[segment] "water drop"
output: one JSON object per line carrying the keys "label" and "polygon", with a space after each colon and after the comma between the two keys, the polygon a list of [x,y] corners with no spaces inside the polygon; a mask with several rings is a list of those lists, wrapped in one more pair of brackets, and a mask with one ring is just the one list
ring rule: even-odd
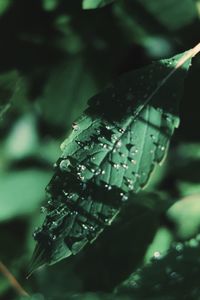
{"label": "water drop", "polygon": [[60,170],[63,171],[67,171],[70,165],[70,163],[69,159],[63,159],[60,163],[59,167],[60,165]]}
{"label": "water drop", "polygon": [[135,165],[137,163],[136,160],[132,159],[131,158],[131,163]]}
{"label": "water drop", "polygon": [[121,202],[122,200],[123,202],[128,200],[128,196],[123,193],[120,193],[121,198]]}
{"label": "water drop", "polygon": [[128,165],[126,164],[122,164],[122,166],[124,169],[128,169]]}
{"label": "water drop", "polygon": [[45,213],[47,210],[47,208],[43,206],[40,208],[40,212],[43,213]]}
{"label": "water drop", "polygon": [[116,163],[118,164],[114,164],[113,166],[115,169],[119,169],[120,168],[120,164]]}
{"label": "water drop", "polygon": [[151,139],[155,141],[156,139],[155,135],[151,134],[150,135]]}
{"label": "water drop", "polygon": [[72,122],[72,127],[74,131],[78,131],[79,129],[79,128],[78,124],[74,122],[73,124]]}
{"label": "water drop", "polygon": [[159,145],[158,148],[162,151],[166,150],[165,149],[165,147],[161,145]]}
{"label": "water drop", "polygon": [[107,184],[105,184],[105,188],[108,190],[111,190],[112,188],[112,186]]}
{"label": "water drop", "polygon": [[153,255],[153,259],[156,260],[158,260],[162,258],[162,257],[159,251],[155,251]]}
{"label": "water drop", "polygon": [[179,242],[180,243],[176,243],[175,248],[177,252],[182,252],[183,248],[184,248],[183,244]]}
{"label": "water drop", "polygon": [[120,128],[117,130],[121,133],[124,133],[125,131],[125,129],[124,128]]}
{"label": "water drop", "polygon": [[122,146],[122,142],[120,140],[116,143],[116,147],[119,148]]}
{"label": "water drop", "polygon": [[100,169],[102,168],[98,168],[96,169],[94,174],[97,176],[100,175],[102,170]]}
{"label": "water drop", "polygon": [[52,224],[55,228],[56,227],[58,226],[58,223],[55,221],[53,221]]}

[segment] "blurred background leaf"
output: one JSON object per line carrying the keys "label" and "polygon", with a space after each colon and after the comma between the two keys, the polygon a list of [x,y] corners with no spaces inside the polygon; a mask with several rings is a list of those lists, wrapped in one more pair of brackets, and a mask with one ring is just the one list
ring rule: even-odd
{"label": "blurred background leaf", "polygon": [[113,2],[115,0],[83,0],[83,4],[82,2],[83,9],[93,9],[105,6],[106,5]]}

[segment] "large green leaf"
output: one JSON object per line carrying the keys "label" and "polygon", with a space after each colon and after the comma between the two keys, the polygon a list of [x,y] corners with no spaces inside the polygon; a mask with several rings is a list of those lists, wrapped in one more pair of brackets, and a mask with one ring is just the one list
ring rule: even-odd
{"label": "large green leaf", "polygon": [[113,2],[115,0],[83,0],[83,1],[82,5],[83,9],[94,9],[102,7]]}
{"label": "large green leaf", "polygon": [[35,233],[35,238],[38,242],[34,254],[32,268],[45,263],[53,263],[70,255],[79,252],[88,242],[92,242],[102,231],[106,226],[111,224],[123,204],[128,198],[130,191],[137,193],[146,185],[156,164],[162,161],[166,153],[170,138],[179,122],[178,113],[178,104],[182,93],[184,79],[191,62],[191,54],[189,53],[180,54],[170,59],[161,60],[141,69],[126,74],[118,79],[111,85],[90,100],[87,109],[83,115],[73,126],[73,132],[62,145],[63,154],[56,164],[55,174],[47,188],[49,195],[48,210],[45,222],[40,230]]}

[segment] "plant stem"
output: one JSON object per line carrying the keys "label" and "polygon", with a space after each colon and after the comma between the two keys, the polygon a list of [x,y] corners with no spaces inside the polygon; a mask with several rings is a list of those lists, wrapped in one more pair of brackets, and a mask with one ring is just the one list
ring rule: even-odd
{"label": "plant stem", "polygon": [[0,271],[9,282],[12,287],[14,288],[18,295],[22,296],[26,296],[30,297],[30,296],[22,287],[16,279],[7,268],[0,260]]}

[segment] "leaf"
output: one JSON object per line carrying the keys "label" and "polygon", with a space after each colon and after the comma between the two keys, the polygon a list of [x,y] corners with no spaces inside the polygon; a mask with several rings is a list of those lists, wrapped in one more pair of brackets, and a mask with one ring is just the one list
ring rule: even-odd
{"label": "leaf", "polygon": [[82,5],[83,9],[94,9],[98,8],[103,7],[115,1],[113,0],[83,0],[83,1]]}
{"label": "leaf", "polygon": [[86,101],[89,97],[95,93],[97,88],[95,81],[91,75],[90,72],[86,71],[86,64],[83,58],[75,55],[71,56],[69,61],[64,61],[60,64],[53,68],[50,74],[42,96],[39,100],[44,119],[54,126],[60,126],[65,128],[71,125],[72,121],[85,109],[86,105]]}
{"label": "leaf", "polygon": [[63,154],[56,164],[55,174],[47,188],[50,199],[46,219],[41,229],[34,233],[37,243],[32,262],[31,271],[40,265],[46,263],[52,264],[66,257],[79,252],[87,243],[95,240],[105,227],[111,224],[123,204],[128,198],[130,192],[138,192],[146,185],[155,166],[164,159],[170,138],[178,124],[177,108],[182,93],[184,78],[190,65],[192,56],[199,51],[199,45],[185,54],[180,54],[170,59],[162,60],[144,68],[125,74],[102,92],[91,99],[88,104],[88,108],[80,119],[74,124],[72,133],[62,145]]}
{"label": "leaf", "polygon": [[195,5],[195,3],[191,0],[185,0],[181,1],[177,6],[177,2],[173,0],[165,0],[161,1],[153,0],[150,1],[146,0],[136,0],[138,3],[163,26],[167,28],[169,30],[177,30],[186,26],[190,23],[196,18],[197,18],[197,11]]}
{"label": "leaf", "polygon": [[9,9],[12,4],[13,0],[0,0],[0,15],[2,15]]}
{"label": "leaf", "polygon": [[17,83],[19,78],[18,73],[15,71],[11,71],[1,74],[0,75],[0,120],[6,111],[7,111],[10,106],[10,100],[12,100],[12,96],[13,97],[17,87]]}
{"label": "leaf", "polygon": [[175,237],[178,239],[185,240],[194,237],[198,232],[200,228],[200,194],[195,194],[186,197],[178,201],[172,206],[171,206],[166,215],[168,220],[174,224],[173,228],[174,228]]}
{"label": "leaf", "polygon": [[140,45],[144,48],[150,57],[157,58],[173,55],[172,54],[176,46],[176,42],[174,38],[178,35],[183,44],[186,44],[187,38],[191,38],[191,32],[195,35],[197,23],[197,10],[194,1],[190,0],[184,0],[178,3],[174,0],[164,0],[160,1],[154,0],[149,1],[147,0],[123,0],[121,1],[117,1],[113,8],[113,11],[116,16],[120,26],[130,41]]}
{"label": "leaf", "polygon": [[184,243],[174,243],[166,255],[163,255],[158,252],[155,252],[151,263],[133,273],[116,291],[116,295],[126,297],[136,297],[136,299],[199,299],[200,292],[199,283],[200,270],[199,266],[200,264],[199,255],[200,243],[199,245],[200,237],[199,234],[196,238]]}
{"label": "leaf", "polygon": [[17,217],[23,215],[27,215],[31,213],[38,208],[42,201],[44,196],[43,189],[44,184],[49,181],[50,174],[46,172],[35,169],[30,170],[16,171],[6,173],[0,172],[0,204],[1,208],[0,213],[0,222],[8,220],[12,218]]}

